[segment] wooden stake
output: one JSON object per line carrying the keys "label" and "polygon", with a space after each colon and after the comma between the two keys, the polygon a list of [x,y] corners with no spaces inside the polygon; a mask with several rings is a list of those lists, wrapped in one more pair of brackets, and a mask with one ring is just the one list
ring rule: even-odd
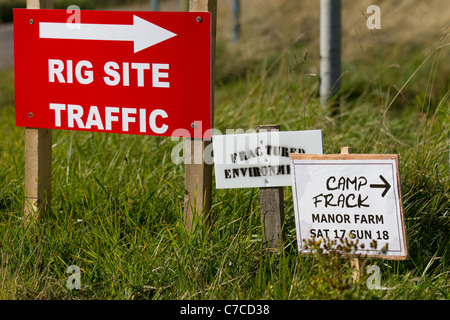
{"label": "wooden stake", "polygon": [[[194,214],[201,215],[209,214],[211,208],[212,186],[212,165],[205,163],[203,156],[205,148],[212,142],[209,141],[190,139],[186,139],[185,174],[185,187],[184,210],[184,220],[187,232],[191,231]],[[198,160],[199,158],[200,163],[194,163]]]}
{"label": "wooden stake", "polygon": [[345,146],[347,147],[342,147],[341,150],[341,154],[351,154],[352,152],[352,151],[351,147]]}
{"label": "wooden stake", "polygon": [[41,9],[39,8],[46,9],[53,8],[53,0],[27,0],[26,4],[26,8],[29,9]]}
{"label": "wooden stake", "polygon": [[[360,264],[360,260],[359,257],[354,257],[350,258],[350,264],[353,270],[352,274],[353,282],[355,283],[359,282],[361,274]],[[341,150],[341,154],[350,154],[352,153],[352,149],[351,148],[347,146],[348,147],[342,147]]]}
{"label": "wooden stake", "polygon": [[[259,188],[260,194],[261,222],[264,228],[263,239],[263,244],[268,251],[282,251],[284,244],[283,226],[284,220],[284,191],[283,187],[265,187]],[[257,132],[261,132],[280,131],[280,125],[261,125],[257,127]]]}
{"label": "wooden stake", "polygon": [[360,279],[361,274],[360,261],[359,257],[352,257],[354,258],[350,258],[350,264],[353,270],[352,275],[353,283],[358,283]]}
{"label": "wooden stake", "polygon": [[[198,139],[186,139],[185,160],[185,187],[184,210],[184,220],[187,232],[191,231],[194,213],[201,215],[208,215],[211,208],[212,184],[212,165],[205,163],[203,155],[205,148],[212,142]],[[212,59],[211,98],[211,105],[212,123],[214,119],[214,77],[216,28],[217,0],[189,0],[189,12],[212,12]]]}
{"label": "wooden stake", "polygon": [[[52,131],[48,129],[25,128],[25,197],[24,212],[25,222],[29,223],[35,220],[40,213],[44,213],[48,209],[51,199],[51,191],[52,145]],[[53,0],[27,0],[27,9],[53,8]]]}
{"label": "wooden stake", "polygon": [[51,200],[51,179],[52,157],[52,152],[51,148],[52,142],[52,131],[49,129],[43,129],[25,128],[25,203],[24,212],[26,221],[31,222],[41,213],[45,212],[50,204]]}

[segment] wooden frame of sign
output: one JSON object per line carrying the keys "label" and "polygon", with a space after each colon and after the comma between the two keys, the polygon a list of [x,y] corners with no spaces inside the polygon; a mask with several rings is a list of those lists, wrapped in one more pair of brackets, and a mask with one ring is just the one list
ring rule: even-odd
{"label": "wooden frame of sign", "polygon": [[[212,142],[211,140],[195,139],[186,138],[185,142],[186,148],[185,160],[185,184],[184,207],[184,220],[186,231],[190,234],[195,214],[203,218],[199,220],[208,220],[211,209],[212,197],[212,165],[205,162],[204,156],[204,151]],[[212,53],[211,96],[211,125],[213,128],[214,122],[214,99],[215,93],[214,89],[215,69],[215,61],[217,18],[217,0],[189,0],[189,12],[212,12],[212,24],[211,28],[212,42]],[[195,154],[201,154],[201,161],[194,163]]]}
{"label": "wooden frame of sign", "polygon": [[[50,207],[51,199],[52,141],[52,129],[30,128],[26,127],[25,132],[25,197],[24,210],[25,222],[29,223],[33,221]],[[203,156],[200,164],[187,162],[185,168],[185,199],[184,218],[187,230],[190,231],[194,213],[208,215],[211,209],[212,177],[212,165],[205,163]],[[217,0],[189,0],[189,12],[211,12],[213,21],[211,33],[212,37],[212,68],[211,83],[212,91],[211,106],[212,122],[214,118],[214,67],[217,9]],[[204,150],[212,141],[199,139],[186,139],[187,150],[191,150],[185,157],[193,159],[194,151],[202,155]],[[26,5],[27,9],[53,8],[53,0],[27,0]]]}
{"label": "wooden frame of sign", "polygon": [[[364,244],[364,248],[356,250],[355,255],[396,260],[406,260],[408,255],[401,192],[399,166],[399,156],[395,154],[333,154],[325,155],[303,154],[290,154],[295,217],[298,243],[300,253],[311,253],[302,247],[302,240],[314,238],[328,238],[333,241],[342,238],[358,239],[359,245]],[[377,248],[371,248],[374,240],[378,244]]]}

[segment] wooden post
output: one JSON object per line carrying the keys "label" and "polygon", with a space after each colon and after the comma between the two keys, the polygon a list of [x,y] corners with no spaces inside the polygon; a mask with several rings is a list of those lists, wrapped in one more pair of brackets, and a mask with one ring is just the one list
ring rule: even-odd
{"label": "wooden post", "polygon": [[[185,160],[185,186],[184,209],[184,220],[187,232],[191,232],[194,212],[200,216],[209,214],[211,207],[212,185],[212,165],[205,163],[204,156],[204,149],[212,142],[207,140],[193,139],[186,139]],[[189,12],[212,12],[212,60],[211,101],[212,127],[214,119],[214,76],[216,28],[217,0],[189,0]]]}
{"label": "wooden post", "polygon": [[[51,191],[52,147],[52,130],[48,129],[25,128],[25,186],[24,190],[25,194],[24,214],[26,223],[30,223],[36,219],[40,213],[44,213],[49,208],[51,197]],[[27,0],[27,9],[53,8],[53,0]]]}
{"label": "wooden post", "polygon": [[[359,257],[353,257],[351,258],[350,259],[350,264],[353,270],[352,274],[353,282],[355,283],[359,282],[360,278],[361,271],[360,268],[360,261]],[[342,147],[341,150],[341,154],[350,154],[352,153],[352,149],[349,147]]]}
{"label": "wooden post", "polygon": [[341,154],[351,154],[352,152],[352,151],[351,147],[345,146],[347,147],[342,147],[341,150]]}
{"label": "wooden post", "polygon": [[[260,194],[261,222],[263,226],[263,246],[269,251],[282,251],[284,244],[284,235],[283,231],[284,215],[284,191],[283,187],[265,187],[259,188]],[[280,125],[259,125],[257,128],[257,132],[261,132],[280,131]]]}

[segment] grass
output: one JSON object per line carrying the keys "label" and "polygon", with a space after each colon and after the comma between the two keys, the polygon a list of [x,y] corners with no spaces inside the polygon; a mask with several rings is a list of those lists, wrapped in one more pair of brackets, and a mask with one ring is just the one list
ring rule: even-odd
{"label": "grass", "polygon": [[[55,10],[56,9],[66,9],[72,5],[76,5],[82,9],[86,10],[97,9],[104,9],[112,6],[127,5],[134,5],[137,3],[144,3],[146,0],[98,0],[94,1],[86,0],[53,0]],[[13,16],[11,8],[26,8],[26,0],[0,0],[0,23],[5,23],[13,21]]]}
{"label": "grass", "polygon": [[[352,271],[348,261],[321,255],[304,256],[297,253],[291,188],[285,188],[285,249],[278,255],[265,252],[262,243],[258,189],[213,190],[213,205],[210,225],[196,220],[192,234],[187,235],[183,223],[184,167],[171,162],[171,153],[177,142],[164,138],[62,131],[53,130],[52,206],[47,216],[30,226],[23,224],[24,130],[14,126],[13,70],[0,71],[0,299],[378,299],[449,299],[450,226],[449,135],[450,114],[449,95],[448,37],[443,27],[431,38],[416,39],[408,53],[402,52],[402,38],[392,47],[385,45],[390,39],[357,27],[359,40],[344,58],[341,97],[341,120],[331,117],[331,108],[319,104],[317,46],[312,31],[307,31],[299,41],[293,31],[282,36],[270,27],[278,18],[267,13],[285,4],[286,29],[292,28],[302,21],[314,27],[315,17],[304,13],[290,17],[289,12],[301,12],[312,4],[290,1],[273,2],[266,9],[260,0],[243,3],[260,11],[243,11],[243,33],[239,46],[228,42],[226,18],[219,20],[218,31],[216,101],[215,115],[216,127],[223,132],[228,128],[248,130],[260,124],[280,123],[283,130],[323,129],[325,153],[337,153],[343,145],[351,145],[355,153],[399,153],[405,219],[410,258],[406,261],[364,260],[365,265],[375,264],[380,267],[382,290],[370,290],[366,285],[367,274],[351,286],[348,281]],[[81,267],[81,290],[71,290],[66,287],[67,269],[71,264]],[[344,37],[357,37],[350,27]],[[268,17],[265,25],[261,25],[262,17]],[[225,9],[219,7],[220,14],[225,15]]]}

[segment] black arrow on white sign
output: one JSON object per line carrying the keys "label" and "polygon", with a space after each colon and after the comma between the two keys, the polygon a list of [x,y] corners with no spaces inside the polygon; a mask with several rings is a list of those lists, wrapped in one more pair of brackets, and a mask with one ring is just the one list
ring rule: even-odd
{"label": "black arrow on white sign", "polygon": [[370,188],[384,188],[384,190],[382,194],[382,197],[385,197],[386,193],[388,192],[391,187],[391,186],[387,181],[381,174],[380,176],[379,176],[381,180],[382,180],[384,184],[370,184]]}

